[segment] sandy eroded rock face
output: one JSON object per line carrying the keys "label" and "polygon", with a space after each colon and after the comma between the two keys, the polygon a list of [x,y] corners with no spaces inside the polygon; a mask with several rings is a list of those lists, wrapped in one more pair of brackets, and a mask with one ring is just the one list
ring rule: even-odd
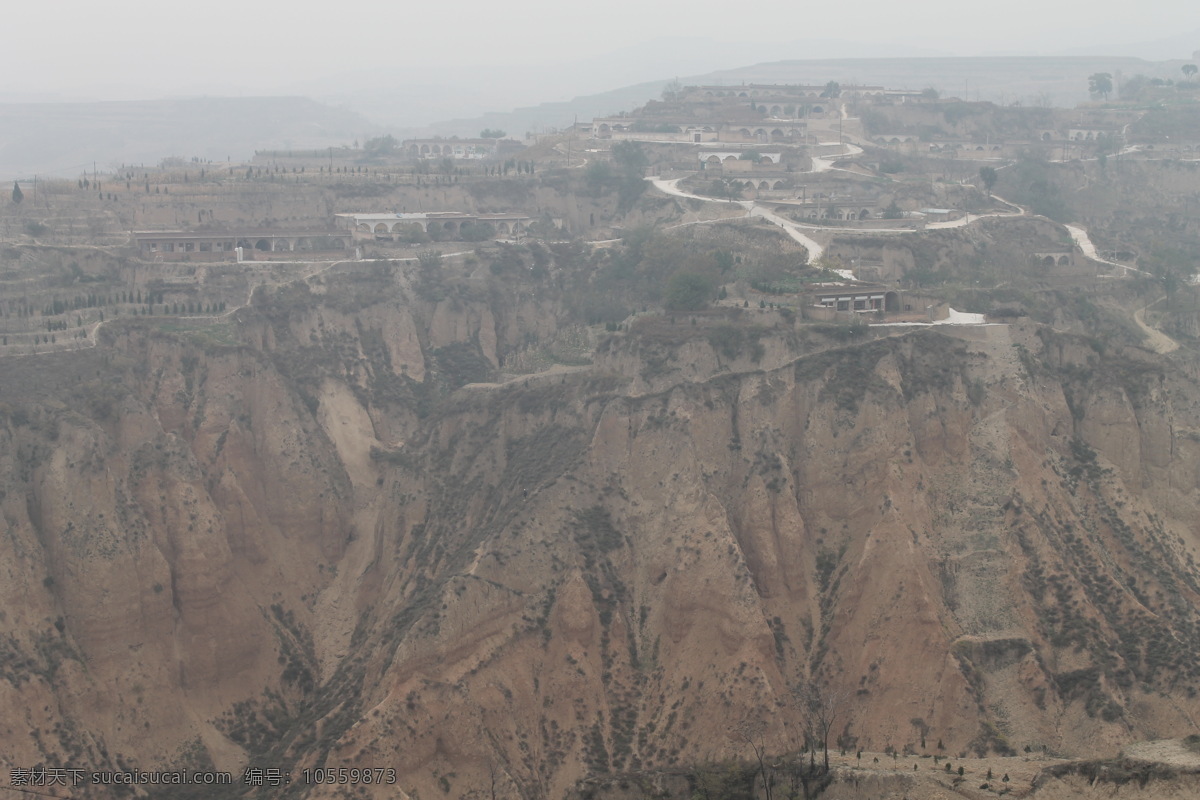
{"label": "sandy eroded rock face", "polygon": [[[65,374],[84,365],[47,406],[29,400],[39,387],[14,385],[3,428],[7,565],[4,582],[11,707],[48,710],[44,723],[30,717],[34,739],[13,731],[13,764],[172,763],[205,754],[205,742],[213,760],[234,765],[245,757],[217,731],[219,719],[233,703],[267,689],[292,691],[280,678],[280,659],[306,669],[312,642],[301,648],[274,607],[308,614],[300,595],[315,594],[343,552],[350,521],[344,507],[352,489],[335,452],[293,392],[250,350],[210,357],[173,343],[133,338],[121,342],[130,371],[98,379],[84,357],[58,359]],[[29,372],[32,384],[45,379]]]}
{"label": "sandy eroded rock face", "polygon": [[[816,353],[764,372],[719,375],[646,393],[650,380],[545,377],[516,387],[464,394],[436,429],[408,443],[409,464],[388,474],[386,487],[405,523],[384,532],[379,552],[396,552],[394,599],[377,601],[378,680],[361,701],[372,712],[341,739],[347,757],[394,759],[418,786],[448,783],[463,794],[500,772],[510,792],[554,795],[586,772],[656,767],[740,750],[736,724],[746,714],[766,721],[774,742],[798,740],[800,720],[789,687],[812,676],[847,697],[835,734],[851,746],[1006,752],[1033,745],[1080,753],[1112,747],[1136,733],[1186,726],[1197,675],[1187,652],[1196,634],[1195,529],[1186,510],[1194,504],[1193,457],[1141,459],[1129,453],[1128,430],[1145,446],[1162,432],[1158,418],[1194,416],[1185,376],[1153,368],[1164,389],[1143,393],[1145,364],[1099,358],[1074,340],[1046,342],[1028,330],[999,327],[957,337],[930,332]],[[1089,411],[1074,404],[1082,396],[1093,406],[1096,430],[1124,430],[1110,461],[1103,436],[1089,443]],[[1183,483],[1151,493],[1146,484],[1159,468]],[[1105,392],[1074,384],[1085,366]]]}
{"label": "sandy eroded rock face", "polygon": [[[850,748],[1007,752],[1027,745],[1088,754],[1149,733],[1172,734],[1200,711],[1196,504],[1200,457],[1195,368],[1190,362],[1093,351],[1084,340],[1013,326],[835,342],[797,326],[755,333],[741,353],[718,350],[703,332],[667,347],[639,331],[611,340],[594,368],[454,391],[445,375],[502,361],[529,311],[437,301],[397,322],[378,309],[360,314],[320,295],[277,299],[240,318],[249,347],[214,348],[133,327],[99,350],[44,359],[5,386],[0,431],[5,522],[0,692],[22,721],[2,734],[13,763],[46,763],[394,767],[402,790],[472,796],[558,797],[588,773],[660,768],[744,751],[739,722],[754,721],[778,751],[804,739],[792,687],[811,680],[843,698],[831,738]],[[393,796],[396,788],[358,787],[359,795]]]}

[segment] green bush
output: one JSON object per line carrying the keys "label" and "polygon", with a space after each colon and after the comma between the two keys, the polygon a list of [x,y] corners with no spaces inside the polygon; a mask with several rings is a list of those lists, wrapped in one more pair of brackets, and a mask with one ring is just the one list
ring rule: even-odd
{"label": "green bush", "polygon": [[664,306],[667,310],[676,311],[687,311],[701,309],[707,305],[714,289],[713,281],[709,278],[694,272],[680,271],[671,276],[667,283],[664,299]]}

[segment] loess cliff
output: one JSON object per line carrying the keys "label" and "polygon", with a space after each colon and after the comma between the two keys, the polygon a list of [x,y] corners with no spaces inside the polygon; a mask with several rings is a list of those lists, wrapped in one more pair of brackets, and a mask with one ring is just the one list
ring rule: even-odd
{"label": "loess cliff", "polygon": [[[586,776],[665,769],[747,753],[747,723],[778,753],[799,748],[804,736],[792,688],[811,680],[842,701],[830,741],[849,749],[1006,755],[1029,748],[1080,756],[1110,755],[1130,740],[1186,734],[1200,716],[1200,507],[1200,363],[1187,347],[1165,357],[1031,324],[862,331],[739,309],[641,320],[596,342],[591,361],[499,382],[499,372],[579,335],[555,292],[510,287],[488,276],[430,288],[420,274],[353,264],[346,272],[255,295],[253,305],[204,330],[178,330],[140,319],[106,327],[95,350],[5,360],[0,390],[0,501],[6,534],[0,545],[0,751],[10,767],[280,769],[294,777],[271,796],[560,798]],[[303,768],[394,767],[398,785],[303,785]]]}

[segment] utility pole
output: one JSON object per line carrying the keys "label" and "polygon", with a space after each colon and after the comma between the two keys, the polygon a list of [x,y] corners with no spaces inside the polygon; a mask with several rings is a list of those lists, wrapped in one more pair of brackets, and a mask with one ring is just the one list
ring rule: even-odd
{"label": "utility pole", "polygon": [[571,162],[571,149],[574,133],[577,126],[578,118],[576,113],[571,131],[568,137],[567,167],[570,168]]}

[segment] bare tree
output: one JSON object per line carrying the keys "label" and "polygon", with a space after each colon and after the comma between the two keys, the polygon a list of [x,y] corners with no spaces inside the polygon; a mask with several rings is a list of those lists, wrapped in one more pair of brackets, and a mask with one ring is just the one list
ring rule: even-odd
{"label": "bare tree", "polygon": [[681,100],[683,96],[683,84],[676,78],[665,85],[662,91],[661,97],[664,102],[671,103],[677,102]]}
{"label": "bare tree", "polygon": [[734,729],[735,735],[752,749],[756,760],[763,785],[766,800],[772,800],[773,796],[772,776],[768,772],[768,767],[766,761],[766,746],[765,742],[766,722],[757,714],[749,711],[737,724]]}
{"label": "bare tree", "polygon": [[805,717],[807,730],[820,742],[823,752],[824,771],[828,772],[830,768],[829,759],[828,737],[835,723],[843,714],[847,696],[843,691],[831,688],[825,689],[815,681],[810,681],[796,687],[793,692],[797,702]]}
{"label": "bare tree", "polygon": [[829,729],[821,727],[821,714],[810,713],[806,686],[791,690],[795,706],[800,711],[798,728],[799,742],[791,741],[789,755],[784,758],[783,774],[788,783],[787,797],[814,800],[832,783],[833,777],[826,758],[823,765],[816,762],[816,754],[821,742]]}

